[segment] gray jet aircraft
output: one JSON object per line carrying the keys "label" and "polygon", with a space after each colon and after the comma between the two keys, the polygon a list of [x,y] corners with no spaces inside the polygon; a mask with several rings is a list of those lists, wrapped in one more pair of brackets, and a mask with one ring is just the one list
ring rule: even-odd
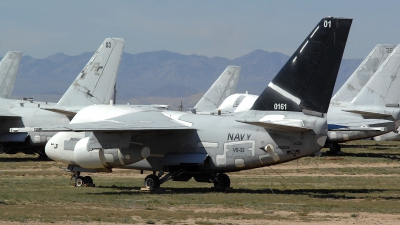
{"label": "gray jet aircraft", "polygon": [[[112,97],[120,60],[122,55],[124,39],[107,37],[62,97],[57,104],[45,102],[38,102],[31,99],[22,100],[0,99],[0,152],[12,154],[17,152],[34,153],[38,153],[43,156],[44,154],[44,146],[55,133],[44,133],[32,131],[32,127],[48,125],[68,124],[78,110],[92,104],[104,104],[109,102]],[[19,133],[9,133],[11,127],[16,131],[22,131]]]}
{"label": "gray jet aircraft", "polygon": [[213,183],[217,187],[230,187],[230,180],[226,173],[282,163],[312,154],[324,146],[327,136],[327,113],[335,82],[351,25],[353,19],[327,17],[321,20],[253,104],[250,110],[228,114],[197,114],[173,111],[161,111],[154,109],[142,109],[111,105],[95,105],[87,107],[78,112],[69,125],[35,128],[36,132],[55,131],[62,131],[53,136],[46,145],[46,154],[53,160],[69,164],[68,171],[73,172],[76,186],[94,182],[89,176],[80,176],[80,172],[110,172],[114,168],[141,169],[155,172],[145,178],[145,187],[156,188],[168,180],[187,181],[193,177],[196,181]]}
{"label": "gray jet aircraft", "polygon": [[[332,125],[336,121],[340,124],[344,124],[346,120],[350,122],[351,118],[358,117],[364,118],[368,126],[365,131],[346,131],[346,128],[342,129],[339,125],[337,130],[341,132],[339,134],[334,131],[328,133],[328,138],[327,145],[335,152],[340,152],[340,147],[338,143],[347,141],[373,137],[392,131],[399,126],[400,118],[400,80],[397,75],[400,73],[398,69],[400,65],[400,47],[399,45],[394,48],[390,45],[386,45],[385,55],[390,53],[361,90],[350,102],[343,101],[343,104],[338,103],[333,97],[333,105],[329,108],[329,112],[332,112]],[[377,121],[383,121],[380,125]]]}
{"label": "gray jet aircraft", "polygon": [[18,73],[20,61],[22,56],[22,52],[16,51],[9,51],[3,58],[1,62],[0,63],[0,98],[8,99],[11,95],[14,87],[15,81],[15,79]]}

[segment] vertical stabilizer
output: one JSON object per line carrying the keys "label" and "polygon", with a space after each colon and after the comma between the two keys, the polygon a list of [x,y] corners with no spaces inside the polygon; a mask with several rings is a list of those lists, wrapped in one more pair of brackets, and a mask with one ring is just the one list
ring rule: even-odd
{"label": "vertical stabilizer", "polygon": [[0,63],[0,98],[9,98],[11,95],[14,87],[15,81],[19,68],[20,61],[22,56],[22,52],[16,51],[9,51],[4,57]]}
{"label": "vertical stabilizer", "polygon": [[241,69],[241,66],[228,66],[214,83],[199,101],[195,106],[196,110],[201,111],[211,111],[216,110],[227,97],[235,93]]}
{"label": "vertical stabilizer", "polygon": [[322,19],[318,24],[311,32],[289,60],[270,83],[255,102],[251,109],[260,110],[303,111],[303,109],[324,113],[328,110],[329,104],[347,40],[348,34],[352,23],[352,19],[327,17]]}
{"label": "vertical stabilizer", "polygon": [[393,51],[382,64],[371,78],[360,92],[353,100],[349,106],[371,106],[376,107],[392,105],[392,106],[400,104],[400,45],[397,45]]}
{"label": "vertical stabilizer", "polygon": [[83,106],[95,104],[102,104],[109,103],[112,97],[123,49],[124,39],[118,38],[106,38],[104,41],[86,65],[66,92],[61,98],[57,104],[59,106],[64,107]]}
{"label": "vertical stabilizer", "polygon": [[331,100],[331,105],[344,106],[348,105],[356,96],[362,89],[378,69],[379,67],[386,59],[396,46],[397,45],[382,44],[378,44],[368,55],[338,91]]}

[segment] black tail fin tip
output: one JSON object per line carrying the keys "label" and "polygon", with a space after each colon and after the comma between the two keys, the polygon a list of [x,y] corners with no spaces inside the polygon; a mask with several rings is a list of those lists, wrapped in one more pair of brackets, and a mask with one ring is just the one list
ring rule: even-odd
{"label": "black tail fin tip", "polygon": [[287,62],[258,98],[255,102],[251,109],[256,110],[301,111],[304,109],[323,113],[327,112],[339,69],[345,47],[352,22],[353,19],[328,17],[321,20]]}

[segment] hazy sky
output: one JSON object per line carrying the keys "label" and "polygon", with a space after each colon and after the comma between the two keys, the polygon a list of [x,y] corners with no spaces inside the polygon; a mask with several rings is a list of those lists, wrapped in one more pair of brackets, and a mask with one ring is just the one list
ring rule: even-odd
{"label": "hazy sky", "polygon": [[46,0],[8,1],[0,0],[0,55],[3,56],[8,50],[18,50],[35,58],[44,58],[52,54],[61,52],[70,55],[78,55],[82,53],[95,51],[106,37],[126,37],[125,52],[131,53],[164,50],[186,54],[204,55],[209,57],[218,56],[234,59],[257,49],[280,52],[291,55],[322,17],[329,16],[354,18],[345,53],[344,58],[364,58],[377,43],[400,44],[400,38],[400,1],[337,0],[323,1],[292,0],[268,1],[203,0],[191,1],[187,0],[173,1],[130,1],[114,0],[110,1],[94,0],[89,1],[75,0],[62,1]]}

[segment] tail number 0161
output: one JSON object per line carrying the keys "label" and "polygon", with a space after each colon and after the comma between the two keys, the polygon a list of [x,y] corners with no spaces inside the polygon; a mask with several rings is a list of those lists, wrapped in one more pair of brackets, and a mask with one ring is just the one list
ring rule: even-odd
{"label": "tail number 0161", "polygon": [[274,110],[286,110],[287,108],[287,104],[283,103],[275,103],[274,106]]}

